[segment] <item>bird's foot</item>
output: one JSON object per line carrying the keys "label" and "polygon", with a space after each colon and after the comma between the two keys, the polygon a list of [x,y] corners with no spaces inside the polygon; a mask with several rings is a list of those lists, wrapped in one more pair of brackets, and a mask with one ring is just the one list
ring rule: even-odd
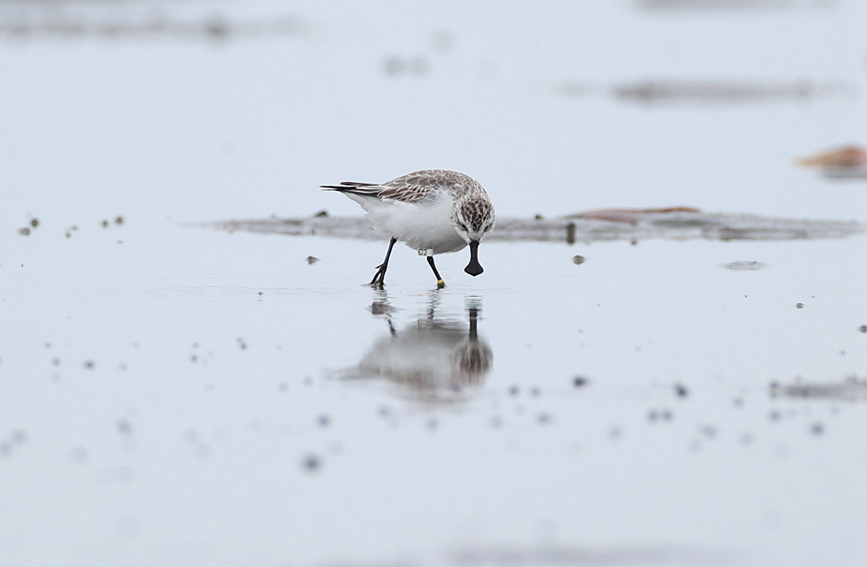
{"label": "bird's foot", "polygon": [[382,277],[377,273],[368,285],[374,289],[382,290],[384,286],[384,282]]}
{"label": "bird's foot", "polygon": [[384,282],[385,264],[380,264],[382,265],[377,266],[377,271],[374,276],[369,285],[375,289],[383,290]]}
{"label": "bird's foot", "polygon": [[437,289],[442,289],[445,287],[445,283],[443,279],[439,279],[437,282]]}

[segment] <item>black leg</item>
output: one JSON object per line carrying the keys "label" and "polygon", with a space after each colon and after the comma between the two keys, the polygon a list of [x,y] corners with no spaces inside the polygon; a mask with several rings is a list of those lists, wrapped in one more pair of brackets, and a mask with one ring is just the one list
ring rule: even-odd
{"label": "black leg", "polygon": [[431,256],[427,256],[427,260],[437,279],[437,288],[441,288],[445,287],[445,283],[438,272],[434,262],[434,258],[431,254]]}
{"label": "black leg", "polygon": [[397,240],[396,238],[392,237],[383,263],[377,266],[377,271],[369,284],[374,287],[382,288],[384,284],[384,278],[387,268],[391,252]]}

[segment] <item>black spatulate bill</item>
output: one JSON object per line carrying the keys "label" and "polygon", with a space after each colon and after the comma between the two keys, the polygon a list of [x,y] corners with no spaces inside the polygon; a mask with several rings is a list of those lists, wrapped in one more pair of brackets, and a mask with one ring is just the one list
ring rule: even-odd
{"label": "black spatulate bill", "polygon": [[482,273],[484,271],[478,260],[478,250],[479,242],[474,240],[469,243],[471,257],[469,263],[465,268],[465,272],[475,277]]}

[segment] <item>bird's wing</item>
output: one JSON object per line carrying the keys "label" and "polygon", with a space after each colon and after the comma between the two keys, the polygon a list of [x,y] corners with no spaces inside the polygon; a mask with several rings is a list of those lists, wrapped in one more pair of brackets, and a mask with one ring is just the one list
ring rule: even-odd
{"label": "bird's wing", "polygon": [[379,194],[381,198],[391,200],[413,203],[428,201],[436,198],[442,189],[451,187],[450,180],[442,172],[435,170],[422,170],[395,179],[384,184]]}
{"label": "bird's wing", "polygon": [[326,185],[322,188],[363,196],[379,198],[388,201],[398,201],[406,203],[416,203],[434,200],[440,196],[443,190],[451,192],[465,183],[465,176],[455,172],[444,170],[421,170],[397,178],[382,184],[377,184],[354,182],[342,182],[338,185]]}

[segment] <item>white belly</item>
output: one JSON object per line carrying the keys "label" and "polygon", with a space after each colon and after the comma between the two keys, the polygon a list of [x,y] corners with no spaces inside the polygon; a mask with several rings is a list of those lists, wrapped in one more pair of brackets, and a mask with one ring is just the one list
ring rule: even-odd
{"label": "white belly", "polygon": [[415,250],[432,250],[433,255],[458,251],[467,246],[467,242],[456,232],[450,219],[453,205],[450,197],[423,204],[411,204],[393,201],[385,201],[375,198],[364,197],[347,194],[362,206],[376,229],[391,235]]}

